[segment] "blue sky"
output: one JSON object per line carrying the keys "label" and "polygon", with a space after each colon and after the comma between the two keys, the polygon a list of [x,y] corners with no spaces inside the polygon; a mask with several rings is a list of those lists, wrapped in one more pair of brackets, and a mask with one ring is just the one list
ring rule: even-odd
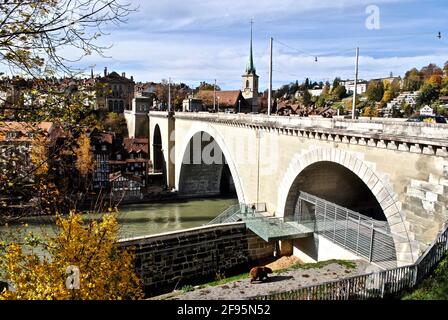
{"label": "blue sky", "polygon": [[[247,63],[249,48],[250,19],[254,18],[254,60],[260,79],[260,90],[267,88],[268,56],[269,52],[268,43],[270,37],[299,50],[293,50],[274,41],[274,87],[296,80],[302,81],[307,77],[317,81],[331,81],[334,77],[353,78],[355,47],[360,46],[360,78],[367,79],[385,76],[392,72],[396,75],[403,75],[405,71],[415,66],[419,68],[431,62],[441,65],[448,60],[448,29],[447,25],[448,7],[446,0],[417,1],[413,0],[294,0],[208,0],[130,0],[140,6],[139,12],[132,14],[126,24],[118,27],[111,26],[107,31],[111,34],[102,38],[102,43],[114,45],[106,54],[111,58],[87,57],[82,62],[84,67],[95,65],[95,73],[101,73],[104,67],[131,75],[138,81],[158,81],[171,77],[173,82],[183,82],[195,87],[201,81],[212,82],[214,78],[223,89],[238,89],[241,85],[241,76]],[[365,23],[369,15],[365,9],[370,5],[376,5],[379,9],[379,29],[367,29]],[[441,30],[442,40],[435,37]],[[314,56],[318,56],[318,62],[314,62]]]}

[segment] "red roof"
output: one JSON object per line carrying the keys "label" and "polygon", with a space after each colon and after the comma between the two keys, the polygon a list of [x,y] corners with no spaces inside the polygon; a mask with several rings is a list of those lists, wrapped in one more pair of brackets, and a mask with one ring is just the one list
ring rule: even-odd
{"label": "red roof", "polygon": [[142,152],[146,154],[148,154],[148,139],[144,138],[126,138],[124,139],[123,140],[123,146],[125,150],[129,153],[134,152]]}
{"label": "red roof", "polygon": [[[234,107],[238,106],[238,100],[241,100],[241,103],[243,103],[244,99],[241,94],[241,90],[231,90],[227,91],[216,91],[216,106],[219,99],[219,105],[223,107]],[[208,106],[213,105],[214,96],[214,92],[210,90],[200,90],[195,97],[202,100],[204,105]]]}

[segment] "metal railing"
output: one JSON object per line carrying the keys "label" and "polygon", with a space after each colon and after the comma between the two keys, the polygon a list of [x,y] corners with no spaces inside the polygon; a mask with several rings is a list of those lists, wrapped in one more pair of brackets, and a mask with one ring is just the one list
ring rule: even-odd
{"label": "metal railing", "polygon": [[212,220],[204,225],[208,225],[224,223],[239,221],[237,220],[241,219],[242,220],[248,217],[255,216],[253,215],[262,212],[266,212],[266,203],[245,204],[241,203],[239,204],[233,205],[228,208]]}
{"label": "metal railing", "polygon": [[448,224],[446,224],[433,243],[417,261],[415,264],[407,266],[395,268],[375,273],[366,274],[328,282],[317,285],[304,287],[293,290],[272,293],[265,295],[260,295],[248,298],[251,300],[351,300],[380,299],[388,296],[395,296],[404,290],[413,288],[425,277],[429,274],[436,265],[447,254],[448,248]]}
{"label": "metal railing", "polygon": [[241,206],[240,204],[236,204],[231,206],[224,211],[212,220],[204,225],[208,225],[217,224],[234,221],[232,220],[233,216],[234,217],[241,212]]}
{"label": "metal railing", "polygon": [[363,215],[351,210],[304,192],[300,192],[298,204],[298,207],[295,213],[295,217],[299,223],[304,218],[309,225],[309,220],[314,220],[314,232],[322,236],[336,244],[352,252],[356,255],[376,264],[383,268],[392,268],[397,266],[396,261],[396,256],[395,241],[399,240],[404,243],[409,242],[409,240],[401,236],[392,233],[386,221],[379,221]]}

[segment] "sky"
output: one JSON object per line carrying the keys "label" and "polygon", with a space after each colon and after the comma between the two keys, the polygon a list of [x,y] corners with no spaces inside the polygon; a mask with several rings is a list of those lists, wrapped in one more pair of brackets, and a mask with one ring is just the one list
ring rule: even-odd
{"label": "sky", "polygon": [[[254,64],[260,77],[260,92],[268,86],[269,37],[273,37],[273,88],[294,81],[303,82],[307,77],[314,81],[332,81],[335,77],[354,78],[355,68],[355,48],[360,47],[359,77],[365,80],[388,76],[391,72],[395,75],[402,75],[412,67],[420,68],[429,63],[435,63],[441,66],[448,60],[448,2],[444,0],[415,1],[411,0],[235,0],[129,0],[140,8],[130,15],[126,24],[106,28],[109,35],[102,37],[101,42],[113,46],[106,53],[108,59],[93,55],[82,59],[82,67],[94,66],[94,73],[102,73],[106,65],[110,71],[125,72],[137,81],[158,81],[169,78],[176,83],[182,82],[195,88],[201,80],[211,83],[215,80],[222,89],[239,89],[249,55],[250,19],[254,20],[253,29]],[[439,31],[443,34],[441,39],[436,37]]]}

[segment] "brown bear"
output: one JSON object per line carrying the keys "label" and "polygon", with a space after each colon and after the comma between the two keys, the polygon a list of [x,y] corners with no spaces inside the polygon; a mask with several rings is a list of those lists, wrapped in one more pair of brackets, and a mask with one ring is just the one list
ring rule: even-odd
{"label": "brown bear", "polygon": [[251,278],[250,282],[256,281],[257,279],[261,281],[267,280],[268,278],[268,274],[272,273],[272,270],[268,267],[255,267],[250,270],[250,276]]}

